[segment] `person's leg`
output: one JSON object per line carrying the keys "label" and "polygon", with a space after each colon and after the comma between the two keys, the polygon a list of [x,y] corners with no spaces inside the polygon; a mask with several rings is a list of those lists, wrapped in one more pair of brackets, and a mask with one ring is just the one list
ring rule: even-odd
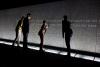
{"label": "person's leg", "polygon": [[15,39],[12,44],[13,47],[18,38],[18,31],[16,31],[16,35]]}
{"label": "person's leg", "polygon": [[23,48],[27,49],[28,48],[27,45],[27,41],[28,33],[23,33]]}
{"label": "person's leg", "polygon": [[67,54],[69,58],[70,56],[70,37],[66,35],[65,34],[65,38],[67,49],[68,54]]}
{"label": "person's leg", "polygon": [[70,41],[68,41],[67,46],[68,56],[70,57],[71,56],[70,47]]}
{"label": "person's leg", "polygon": [[40,36],[41,43],[40,41],[40,50],[43,50],[43,44],[44,38],[42,33]]}
{"label": "person's leg", "polygon": [[21,30],[19,30],[18,35],[18,39],[17,46],[19,46],[20,42],[21,34]]}

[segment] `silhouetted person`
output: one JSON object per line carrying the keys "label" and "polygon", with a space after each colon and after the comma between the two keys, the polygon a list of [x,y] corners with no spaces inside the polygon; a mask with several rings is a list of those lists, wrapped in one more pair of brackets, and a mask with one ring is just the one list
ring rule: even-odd
{"label": "silhouetted person", "polygon": [[29,30],[29,21],[31,18],[31,14],[29,12],[25,18],[24,17],[22,29],[23,35],[23,48],[25,49],[29,48],[27,46],[27,41]]}
{"label": "silhouetted person", "polygon": [[23,15],[20,20],[19,20],[17,25],[15,29],[16,35],[15,39],[12,45],[14,46],[15,42],[17,42],[17,46],[19,46],[20,42],[20,41],[22,30],[23,23],[24,17]]}
{"label": "silhouetted person", "polygon": [[65,40],[67,48],[68,53],[68,57],[70,57],[70,40],[72,36],[73,32],[71,28],[71,23],[67,20],[67,16],[65,14],[64,19],[62,22],[62,37],[66,39]]}
{"label": "silhouetted person", "polygon": [[38,34],[40,37],[40,51],[43,51],[44,37],[44,36],[47,30],[48,26],[45,20],[43,20],[43,23],[40,30],[39,30]]}

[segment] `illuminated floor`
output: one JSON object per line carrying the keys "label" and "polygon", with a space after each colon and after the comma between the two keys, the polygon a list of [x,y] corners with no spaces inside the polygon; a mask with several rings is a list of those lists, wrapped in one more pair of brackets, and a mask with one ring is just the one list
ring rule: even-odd
{"label": "illuminated floor", "polygon": [[[73,53],[71,53],[71,57],[79,58],[83,59],[90,60],[98,62],[100,62],[100,57],[96,57],[85,55]],[[44,48],[45,52],[54,53],[54,54],[67,55],[67,52],[55,50]],[[29,49],[39,50],[39,47],[32,46],[28,46]],[[0,43],[11,45],[13,44],[11,43],[0,41]],[[21,45],[20,43],[20,47],[24,47]],[[15,44],[15,46],[16,46],[16,45]]]}

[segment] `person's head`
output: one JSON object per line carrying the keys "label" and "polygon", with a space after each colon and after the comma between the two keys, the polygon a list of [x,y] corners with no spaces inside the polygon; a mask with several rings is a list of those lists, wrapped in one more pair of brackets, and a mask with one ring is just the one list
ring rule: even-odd
{"label": "person's head", "polygon": [[64,20],[67,20],[67,15],[65,15],[63,16]]}
{"label": "person's head", "polygon": [[43,23],[46,23],[46,20],[43,20]]}
{"label": "person's head", "polygon": [[27,16],[30,21],[31,18],[31,13],[27,13]]}

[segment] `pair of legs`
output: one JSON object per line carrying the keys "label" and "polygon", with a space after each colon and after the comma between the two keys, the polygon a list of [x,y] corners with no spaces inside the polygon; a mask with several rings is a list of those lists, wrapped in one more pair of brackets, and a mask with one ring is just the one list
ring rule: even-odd
{"label": "pair of legs", "polygon": [[17,30],[19,31],[16,31],[16,37],[12,45],[14,46],[15,42],[17,42],[17,46],[19,46],[20,42],[21,34],[21,30]]}
{"label": "pair of legs", "polygon": [[71,55],[70,52],[71,54],[70,48],[71,50],[70,45],[70,35],[69,37],[66,33],[65,36],[65,40],[67,48],[67,50],[68,54],[67,54],[69,58]]}
{"label": "pair of legs", "polygon": [[42,34],[40,34],[40,51],[44,50],[43,49],[44,39],[44,35]]}
{"label": "pair of legs", "polygon": [[23,32],[23,48],[25,49],[29,48],[27,46],[27,43],[28,33]]}

